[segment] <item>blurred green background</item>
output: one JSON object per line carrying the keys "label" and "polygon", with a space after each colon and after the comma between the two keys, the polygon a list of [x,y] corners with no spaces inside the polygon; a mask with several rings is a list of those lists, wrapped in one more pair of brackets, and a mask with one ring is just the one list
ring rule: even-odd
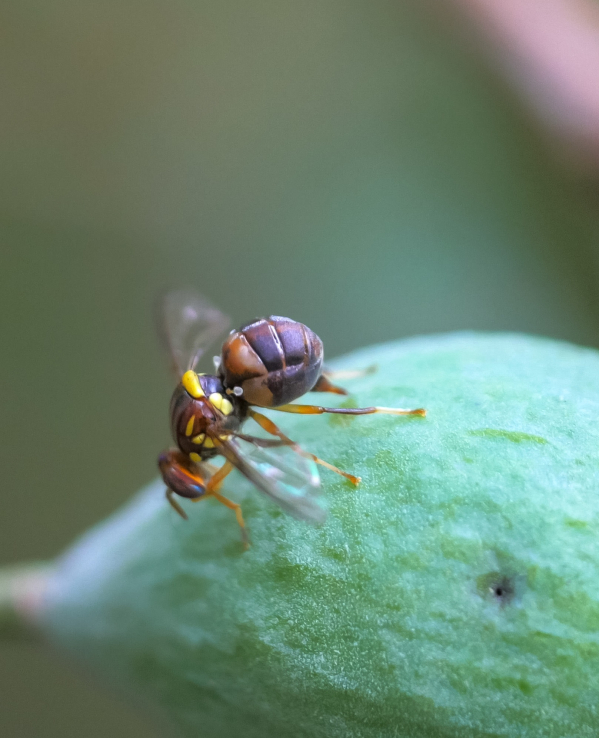
{"label": "blurred green background", "polygon": [[[156,474],[155,455],[169,443],[167,407],[172,384],[153,332],[150,306],[161,289],[176,285],[197,285],[239,323],[266,313],[289,315],[310,325],[323,339],[329,356],[366,344],[417,333],[462,329],[520,330],[599,345],[599,311],[594,257],[598,239],[595,192],[557,161],[551,145],[469,40],[468,33],[441,2],[332,1],[147,1],[7,0],[0,10],[2,87],[0,203],[1,455],[3,478],[0,561],[7,563],[55,556],[80,532],[109,513]],[[159,736],[158,726],[40,647],[13,644],[0,646],[0,736],[32,737]]]}

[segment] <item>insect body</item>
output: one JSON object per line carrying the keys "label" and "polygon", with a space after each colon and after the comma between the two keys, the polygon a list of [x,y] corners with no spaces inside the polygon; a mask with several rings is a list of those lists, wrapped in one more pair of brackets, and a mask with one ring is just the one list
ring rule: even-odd
{"label": "insect body", "polygon": [[220,378],[212,375],[198,375],[192,369],[183,374],[181,383],[175,389],[170,403],[171,426],[172,435],[180,450],[197,463],[210,459],[218,453],[213,438],[213,432],[218,429],[217,436],[229,441],[232,432],[239,430],[242,423],[247,418],[247,403],[232,393],[228,396]]}
{"label": "insect body", "polygon": [[243,392],[243,396],[247,403],[264,407],[275,407],[289,403],[311,390],[322,374],[323,346],[319,337],[303,324],[281,317],[271,316],[250,323],[231,333],[223,345],[219,371],[227,387],[238,386]]}
{"label": "insect body", "polygon": [[[224,478],[235,468],[289,514],[312,523],[322,523],[326,513],[316,502],[315,493],[320,481],[313,464],[319,464],[358,484],[360,479],[303,450],[282,432],[274,422],[253,408],[257,406],[284,412],[307,414],[333,413],[351,415],[382,413],[405,415],[424,415],[426,411],[395,408],[329,408],[312,405],[289,404],[309,391],[347,393],[334,385],[322,371],[323,347],[319,337],[301,323],[275,316],[257,320],[229,334],[216,361],[218,375],[196,374],[195,366],[207,347],[227,326],[228,319],[196,292],[180,291],[166,294],[161,307],[160,328],[179,381],[172,397],[170,408],[172,434],[177,447],[161,454],[158,461],[170,503],[181,516],[187,517],[174,494],[197,501],[211,495],[235,512],[247,546],[247,537],[240,506],[224,497],[219,490]],[[267,439],[245,434],[240,429],[249,418],[274,438]],[[216,471],[208,463],[216,456],[224,457],[225,463]]]}

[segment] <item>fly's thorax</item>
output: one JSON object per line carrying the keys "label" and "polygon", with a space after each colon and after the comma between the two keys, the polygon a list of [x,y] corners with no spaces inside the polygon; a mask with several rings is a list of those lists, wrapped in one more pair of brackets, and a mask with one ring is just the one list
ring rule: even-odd
{"label": "fly's thorax", "polygon": [[187,372],[173,394],[170,407],[172,435],[179,449],[193,461],[197,463],[213,457],[218,451],[212,437],[227,439],[231,432],[238,430],[247,415],[247,404],[240,397],[228,396],[220,378],[213,375],[198,375],[193,372]]}
{"label": "fly's thorax", "polygon": [[216,421],[216,414],[210,404],[206,402],[204,398],[194,398],[190,396],[182,384],[179,384],[173,394],[170,407],[171,430],[174,441],[181,447],[180,439],[205,431],[208,426]]}
{"label": "fly's thorax", "polygon": [[250,404],[266,407],[274,407],[291,402],[312,389],[322,372],[323,348],[320,338],[305,325],[284,317],[270,316],[246,325],[230,334],[223,346],[219,371],[224,385],[230,390],[236,387],[242,388],[244,400]]}

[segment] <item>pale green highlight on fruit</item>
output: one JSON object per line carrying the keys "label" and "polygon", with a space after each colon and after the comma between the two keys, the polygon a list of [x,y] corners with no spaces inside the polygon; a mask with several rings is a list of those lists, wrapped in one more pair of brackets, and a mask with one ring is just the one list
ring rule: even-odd
{"label": "pale green highlight on fruit", "polygon": [[485,429],[469,431],[469,434],[473,436],[477,436],[485,438],[497,438],[506,439],[516,443],[531,442],[544,444],[548,441],[544,438],[526,433],[490,428],[485,428]]}
{"label": "pale green highlight on fruit", "polygon": [[52,585],[44,618],[50,637],[112,680],[163,707],[185,736],[263,738],[465,738],[479,736],[581,738],[599,733],[599,353],[566,344],[524,336],[461,334],[404,341],[357,352],[336,363],[345,369],[378,364],[377,374],[347,382],[353,404],[428,408],[427,418],[367,417],[348,419],[273,414],[284,430],[308,449],[364,479],[358,489],[323,470],[323,501],[331,513],[320,530],[288,518],[234,473],[225,489],[242,504],[254,545],[244,553],[233,514],[211,500],[187,505],[190,522],[181,521],[166,505],[161,483],[152,484],[130,505],[83,539],[66,557]]}

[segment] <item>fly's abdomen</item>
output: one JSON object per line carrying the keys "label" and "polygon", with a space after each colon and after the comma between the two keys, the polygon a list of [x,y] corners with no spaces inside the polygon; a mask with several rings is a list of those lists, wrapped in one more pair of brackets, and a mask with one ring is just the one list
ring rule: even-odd
{"label": "fly's abdomen", "polygon": [[253,322],[230,334],[223,347],[220,370],[226,387],[240,386],[243,390],[243,399],[250,404],[266,407],[274,407],[289,403],[311,390],[319,377],[322,369],[323,347],[320,338],[303,324],[283,317],[271,316]]}

